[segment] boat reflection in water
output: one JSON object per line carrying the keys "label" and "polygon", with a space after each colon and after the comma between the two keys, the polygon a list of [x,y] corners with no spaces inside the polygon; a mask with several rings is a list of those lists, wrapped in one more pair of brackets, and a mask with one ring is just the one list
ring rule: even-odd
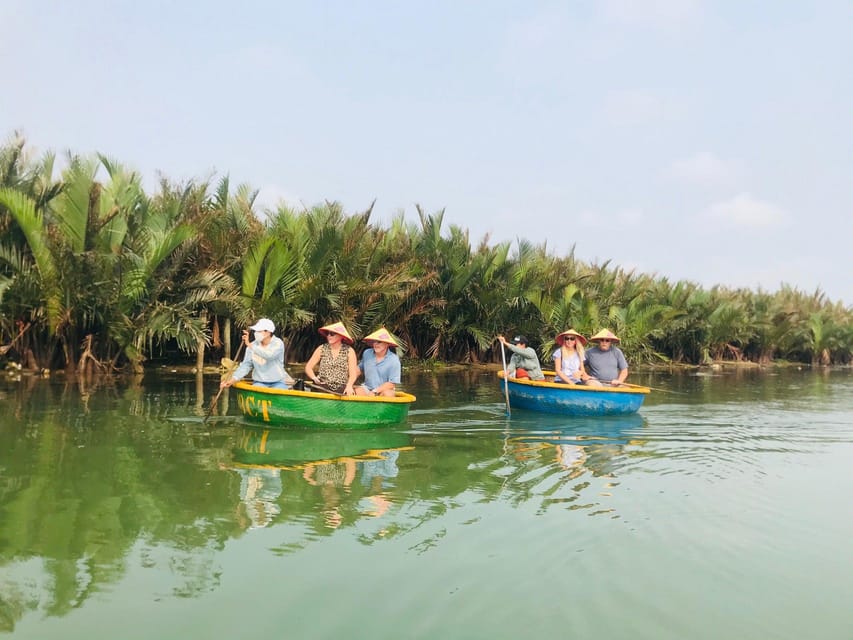
{"label": "boat reflection in water", "polygon": [[409,435],[398,431],[381,429],[365,431],[325,431],[267,429],[247,427],[240,432],[237,444],[233,450],[233,463],[227,467],[241,476],[240,498],[249,521],[247,528],[265,527],[278,520],[293,517],[310,518],[313,513],[323,514],[321,528],[333,529],[362,516],[378,517],[386,512],[390,504],[386,491],[387,481],[398,475],[397,461],[401,451],[412,449]]}
{"label": "boat reflection in water", "polygon": [[643,442],[641,430],[646,421],[638,414],[590,417],[565,417],[543,414],[513,414],[511,422],[512,430],[505,437],[505,447],[517,457],[553,455],[553,464],[567,472],[570,478],[578,477],[588,470],[595,476],[610,476],[616,471],[626,447]]}
{"label": "boat reflection in water", "polygon": [[[513,504],[540,499],[543,506],[571,503],[606,509],[601,494],[629,461],[628,449],[642,444],[643,417],[637,414],[600,417],[569,417],[531,412],[513,414],[498,441],[493,430],[471,432],[458,440],[459,447],[435,447],[436,436],[425,431],[414,434],[393,429],[350,431],[244,428],[238,434],[229,469],[240,475],[241,529],[259,528],[287,522],[305,524],[314,535],[322,535],[375,518],[377,526],[359,530],[364,539],[376,540],[413,527],[434,517],[436,506],[459,499],[460,494],[478,495],[481,501],[506,500]],[[591,483],[570,482],[581,475],[602,480]]]}
{"label": "boat reflection in water", "polygon": [[553,414],[526,412],[514,412],[509,423],[514,433],[519,432],[523,437],[555,434],[564,437],[575,436],[579,439],[618,439],[631,435],[634,430],[641,429],[645,423],[643,416],[637,413],[623,415],[601,416],[561,416]]}

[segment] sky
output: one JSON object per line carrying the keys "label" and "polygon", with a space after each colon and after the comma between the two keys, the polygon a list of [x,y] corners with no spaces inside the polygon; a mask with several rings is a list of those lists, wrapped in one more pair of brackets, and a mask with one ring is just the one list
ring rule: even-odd
{"label": "sky", "polygon": [[383,226],[401,212],[416,223],[416,204],[431,214],[444,209],[444,224],[469,230],[471,243],[527,240],[561,256],[573,250],[578,259],[701,284],[777,291],[784,282],[809,294],[819,289],[832,301],[853,305],[853,4],[848,0],[628,0],[367,2],[358,0],[315,2],[266,1],[0,0],[0,137],[20,131],[36,151],[103,153],[138,171],[152,188],[159,174],[178,181],[223,176],[258,189],[262,208],[283,201],[298,208],[336,199],[351,214],[375,204],[372,221]]}

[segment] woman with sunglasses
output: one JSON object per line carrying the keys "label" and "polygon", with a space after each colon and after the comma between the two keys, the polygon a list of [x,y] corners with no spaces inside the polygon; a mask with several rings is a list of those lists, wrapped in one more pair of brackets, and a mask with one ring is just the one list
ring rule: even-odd
{"label": "woman with sunglasses", "polygon": [[326,343],[317,347],[305,366],[305,374],[319,388],[331,391],[332,393],[350,396],[355,395],[354,384],[360,374],[355,351],[352,347],[355,341],[341,321],[320,328],[318,332],[325,337]]}
{"label": "woman with sunglasses", "polygon": [[554,382],[572,384],[581,384],[590,378],[584,368],[584,347],[587,341],[584,337],[572,328],[557,335],[555,341],[559,347],[552,355],[554,361],[555,373]]}
{"label": "woman with sunglasses", "polygon": [[614,345],[620,342],[619,338],[608,329],[603,329],[589,339],[597,344],[587,350],[585,356],[585,364],[587,371],[591,377],[587,384],[618,386],[624,382],[628,374],[628,365],[623,352]]}

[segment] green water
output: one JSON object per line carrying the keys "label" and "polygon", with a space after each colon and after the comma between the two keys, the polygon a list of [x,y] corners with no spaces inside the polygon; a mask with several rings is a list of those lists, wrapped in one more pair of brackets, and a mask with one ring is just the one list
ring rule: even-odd
{"label": "green water", "polygon": [[419,396],[406,425],[369,433],[267,432],[242,424],[234,402],[205,424],[201,421],[217,381],[176,376],[84,391],[56,380],[0,380],[0,634],[16,638],[501,638],[540,637],[620,639],[717,638],[853,639],[853,371],[634,376],[632,380],[671,391],[652,393],[637,416],[614,419],[568,419],[516,410],[509,419],[493,373],[409,374],[407,389]]}

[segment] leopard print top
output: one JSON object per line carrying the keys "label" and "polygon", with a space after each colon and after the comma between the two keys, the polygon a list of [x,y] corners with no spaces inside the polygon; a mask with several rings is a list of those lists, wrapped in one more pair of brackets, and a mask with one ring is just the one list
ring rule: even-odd
{"label": "leopard print top", "polygon": [[331,347],[327,344],[321,345],[321,356],[318,368],[317,374],[326,386],[336,392],[343,392],[349,379],[349,373],[348,354],[351,347],[343,342],[336,358],[332,352]]}

